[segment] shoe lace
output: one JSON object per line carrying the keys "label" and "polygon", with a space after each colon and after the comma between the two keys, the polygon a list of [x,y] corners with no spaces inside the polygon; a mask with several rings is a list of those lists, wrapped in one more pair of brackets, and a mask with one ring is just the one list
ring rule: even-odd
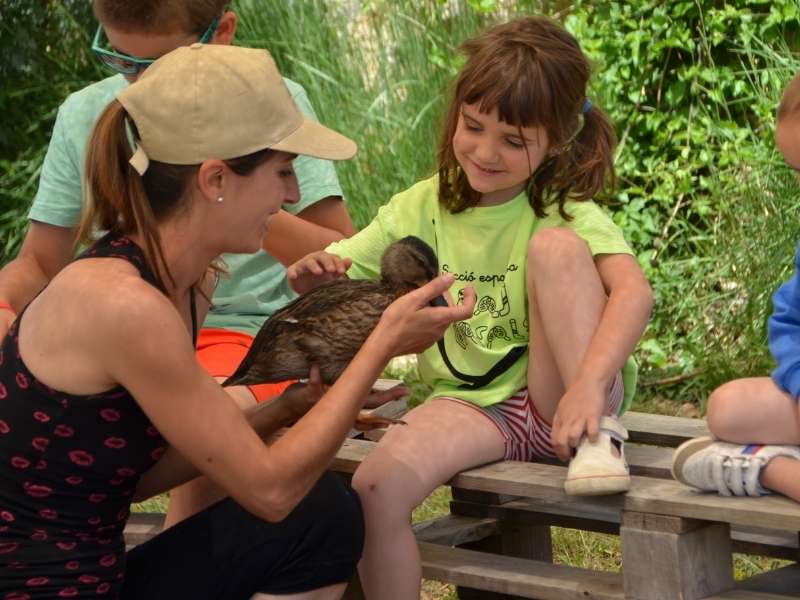
{"label": "shoe lace", "polygon": [[711,473],[712,479],[719,493],[724,496],[759,496],[763,494],[763,489],[759,482],[759,474],[766,461],[760,457],[754,456],[722,456],[718,455],[713,457],[711,465]]}

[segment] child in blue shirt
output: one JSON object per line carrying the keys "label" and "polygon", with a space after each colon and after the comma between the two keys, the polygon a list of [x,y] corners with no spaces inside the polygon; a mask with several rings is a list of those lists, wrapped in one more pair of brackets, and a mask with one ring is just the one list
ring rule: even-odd
{"label": "child in blue shirt", "polygon": [[[773,491],[800,501],[800,341],[800,248],[795,261],[798,268],[792,278],[781,286],[773,297],[774,310],[768,321],[769,347],[777,365],[771,376],[740,379],[726,383],[713,392],[708,400],[707,419],[709,429],[715,438],[705,437],[687,441],[677,449],[673,461],[673,475],[679,481],[702,490],[717,491],[722,495],[742,495],[757,496]],[[796,173],[800,182],[800,73],[786,86],[777,114],[776,142],[786,162]]]}

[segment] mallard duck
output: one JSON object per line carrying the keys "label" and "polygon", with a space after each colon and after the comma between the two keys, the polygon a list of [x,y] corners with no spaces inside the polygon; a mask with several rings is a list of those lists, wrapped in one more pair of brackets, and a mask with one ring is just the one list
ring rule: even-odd
{"label": "mallard duck", "polygon": [[226,380],[223,385],[249,385],[306,378],[312,364],[319,365],[324,384],[332,384],[340,375],[377,324],[383,312],[396,298],[428,282],[438,275],[438,260],[433,250],[422,240],[412,235],[397,241],[387,247],[381,259],[381,277],[379,281],[342,279],[327,283],[301,296],[275,313],[264,323],[247,354],[233,375]]}

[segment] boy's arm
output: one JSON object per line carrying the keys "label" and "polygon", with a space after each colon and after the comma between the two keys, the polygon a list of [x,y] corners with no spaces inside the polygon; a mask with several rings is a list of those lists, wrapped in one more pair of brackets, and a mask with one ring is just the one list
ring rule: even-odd
{"label": "boy's arm", "polygon": [[[16,313],[23,309],[73,257],[75,236],[82,209],[81,166],[84,145],[96,116],[113,97],[113,89],[91,87],[72,96],[59,108],[46,154],[41,168],[37,192],[28,215],[29,227],[18,255],[0,271],[0,303],[10,304],[14,310],[0,310],[0,340],[4,336]],[[114,85],[119,82],[106,80]]]}
{"label": "boy's arm", "polygon": [[[356,232],[346,207],[334,165],[331,161],[305,156],[298,156],[293,164],[300,191],[300,202],[287,206],[274,216],[262,244],[263,249],[287,267],[310,253],[321,250],[330,244],[343,238],[352,236]],[[303,87],[295,82],[285,79],[289,92],[302,113],[311,120],[318,121],[317,115]]]}
{"label": "boy's arm", "polygon": [[295,215],[283,210],[273,217],[263,243],[263,248],[285,266],[289,266],[306,255],[326,247],[333,242],[354,235],[356,231],[342,198],[338,196],[329,196],[307,207]]}
{"label": "boy's arm", "polygon": [[18,256],[0,270],[0,304],[9,304],[12,309],[0,309],[0,340],[4,337],[15,317],[71,259],[75,230],[71,228],[62,227],[32,220]]}

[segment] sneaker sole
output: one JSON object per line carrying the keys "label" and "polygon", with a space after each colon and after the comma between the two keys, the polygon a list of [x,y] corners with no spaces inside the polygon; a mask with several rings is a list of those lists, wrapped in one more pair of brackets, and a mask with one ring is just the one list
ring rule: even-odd
{"label": "sneaker sole", "polygon": [[710,436],[702,436],[704,437],[695,438],[687,441],[678,446],[674,453],[671,468],[671,473],[674,479],[687,486],[694,487],[682,477],[681,473],[684,465],[689,458],[698,452],[706,448],[716,440]]}
{"label": "sneaker sole", "polygon": [[573,496],[584,496],[607,495],[625,492],[630,488],[630,476],[626,475],[619,476],[597,477],[589,477],[565,481],[564,487],[567,494]]}

